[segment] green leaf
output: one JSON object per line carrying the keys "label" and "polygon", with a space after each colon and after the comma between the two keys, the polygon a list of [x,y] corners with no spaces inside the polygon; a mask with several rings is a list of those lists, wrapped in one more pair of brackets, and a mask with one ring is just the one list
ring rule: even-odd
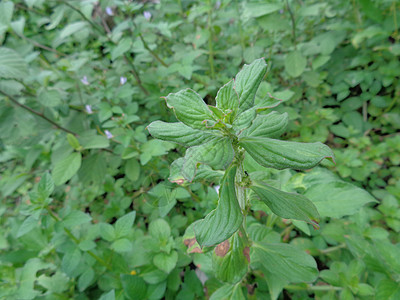
{"label": "green leaf", "polygon": [[305,187],[307,191],[303,194],[314,203],[322,217],[342,218],[343,216],[352,215],[358,212],[365,204],[376,201],[368,192],[350,183],[341,180],[331,172],[328,170],[319,168],[305,174],[299,187]]}
{"label": "green leaf", "polygon": [[59,36],[59,39],[62,40],[79,31],[88,26],[88,24],[84,21],[77,21],[79,22],[71,23],[64,27]]}
{"label": "green leaf", "polygon": [[62,293],[68,289],[69,284],[69,280],[67,276],[64,273],[57,271],[53,276],[49,277],[43,274],[37,278],[37,283],[48,290],[48,292],[57,293]]}
{"label": "green leaf", "polygon": [[32,215],[27,218],[26,218],[19,228],[16,237],[18,238],[29,232],[35,228],[38,227],[39,223],[39,220],[33,215]]}
{"label": "green leaf", "polygon": [[[12,19],[14,9],[14,5],[12,1],[4,1],[0,3],[0,35],[4,34],[1,28],[3,26],[5,27],[4,32],[10,24]],[[1,40],[0,40],[1,43],[3,41]]]}
{"label": "green leaf", "polygon": [[100,135],[92,134],[87,134],[89,135],[84,135],[79,138],[80,143],[81,143],[83,148],[86,149],[100,149],[109,147],[110,144],[109,140],[105,137]]}
{"label": "green leaf", "polygon": [[70,213],[63,219],[63,223],[65,227],[72,227],[88,223],[92,220],[91,216],[81,211],[77,211],[75,210]]}
{"label": "green leaf", "polygon": [[267,65],[265,62],[264,58],[256,60],[249,65],[244,65],[241,71],[236,75],[235,80],[235,89],[239,97],[239,114],[253,107],[254,101],[255,96],[258,88],[266,73],[267,69]]}
{"label": "green leaf", "polygon": [[307,63],[307,60],[302,55],[299,51],[295,51],[293,52],[292,52],[286,56],[284,64],[285,64],[285,69],[288,74],[292,77],[297,77],[301,75],[304,71]]}
{"label": "green leaf", "polygon": [[0,47],[0,78],[23,79],[28,73],[27,65],[24,59],[16,52],[14,50],[3,47]]}
{"label": "green leaf", "polygon": [[127,238],[123,238],[115,241],[111,244],[111,249],[112,249],[119,253],[129,252],[132,251],[132,244]]}
{"label": "green leaf", "polygon": [[65,183],[75,175],[79,169],[81,165],[81,153],[77,152],[73,152],[65,158],[60,161],[58,161],[54,167],[52,174],[55,185],[60,185]]}
{"label": "green leaf", "polygon": [[266,3],[260,2],[250,3],[252,2],[246,4],[244,8],[243,17],[246,19],[250,19],[259,17],[270,14],[284,8],[282,3]]}
{"label": "green leaf", "polygon": [[196,173],[197,165],[198,163],[202,163],[210,166],[216,169],[225,169],[232,161],[234,157],[234,151],[229,138],[227,136],[222,138],[216,138],[202,145],[192,147],[187,150],[184,159],[182,170],[182,176],[190,182],[192,181]]}
{"label": "green leaf", "polygon": [[240,134],[240,138],[249,136],[254,137],[259,137],[276,138],[284,133],[288,124],[288,113],[279,114],[276,110],[266,115],[257,115],[250,127],[246,129]]}
{"label": "green leaf", "polygon": [[239,133],[240,131],[249,127],[254,119],[256,118],[256,109],[257,108],[253,107],[249,109],[240,114],[234,121],[232,124],[232,126],[236,133]]}
{"label": "green leaf", "polygon": [[97,152],[97,153],[90,155],[84,159],[82,163],[82,167],[80,168],[78,173],[79,179],[82,184],[89,184],[92,182],[95,184],[101,184],[103,181],[107,173],[106,158],[106,154],[103,152]]}
{"label": "green leaf", "polygon": [[246,299],[243,294],[241,287],[241,283],[237,283],[239,284],[233,285],[227,284],[222,286],[213,293],[209,299],[210,300],[244,300]]}
{"label": "green leaf", "polygon": [[38,195],[44,200],[50,196],[53,193],[54,189],[54,182],[52,176],[48,173],[46,172],[41,178],[38,184],[37,189]]}
{"label": "green leaf", "polygon": [[104,240],[108,241],[112,241],[116,239],[116,234],[115,229],[111,224],[105,223],[100,223],[100,235]]}
{"label": "green leaf", "polygon": [[243,237],[240,237],[238,233],[235,233],[231,238],[227,240],[216,246],[213,252],[213,266],[217,279],[226,282],[234,284],[242,280],[242,278],[247,274],[250,257],[250,249],[243,239]]}
{"label": "green leaf", "polygon": [[121,275],[122,286],[126,297],[131,300],[141,299],[145,299],[146,294],[147,290],[147,286],[144,280],[140,277],[136,275]]}
{"label": "green leaf", "polygon": [[378,300],[395,300],[400,299],[400,287],[399,283],[389,279],[382,279],[378,284],[376,288],[376,294],[375,299]]}
{"label": "green leaf", "polygon": [[216,101],[216,107],[220,109],[225,112],[230,111],[234,112],[233,113],[234,116],[239,106],[239,97],[234,87],[235,82],[236,81],[232,80],[219,89],[215,99]]}
{"label": "green leaf", "polygon": [[80,276],[78,282],[78,288],[80,292],[83,292],[92,282],[95,276],[94,270],[90,267],[88,267]]}
{"label": "green leaf", "polygon": [[55,107],[61,104],[62,102],[60,93],[56,90],[43,90],[38,94],[37,98],[39,102],[43,105],[47,107]]}
{"label": "green leaf", "polygon": [[112,290],[111,291],[107,293],[103,293],[99,299],[100,300],[115,300],[115,291],[114,289]]}
{"label": "green leaf", "polygon": [[178,253],[174,250],[169,254],[162,252],[159,253],[154,256],[153,261],[154,265],[161,270],[168,274],[174,269],[177,263],[178,259]]}
{"label": "green leaf", "polygon": [[203,144],[208,142],[216,137],[220,133],[217,131],[205,131],[194,129],[184,124],[179,122],[175,123],[168,123],[160,121],[156,121],[149,124],[147,128],[152,136],[155,138],[172,142],[180,144],[187,147],[195,146]]}
{"label": "green leaf", "polygon": [[65,272],[68,276],[72,276],[72,275],[77,268],[78,268],[81,261],[82,256],[81,252],[78,248],[74,248],[76,249],[70,250],[64,254],[61,264],[61,268],[63,272]]}
{"label": "green leaf", "polygon": [[130,180],[132,181],[136,181],[139,179],[141,170],[139,162],[134,158],[130,158],[132,159],[127,160],[125,167],[125,173]]}
{"label": "green leaf", "polygon": [[269,167],[277,169],[281,169],[290,168],[300,170],[310,169],[320,163],[325,158],[335,159],[333,153],[329,147],[319,142],[313,143],[303,143],[277,140],[268,138],[252,137],[245,137],[239,140],[239,145],[243,147],[252,157],[256,162],[265,167]]}
{"label": "green leaf", "polygon": [[111,51],[111,60],[113,61],[122,55],[130,49],[132,44],[132,40],[129,38],[124,38],[119,41],[117,46]]}
{"label": "green leaf", "polygon": [[133,224],[135,220],[136,216],[136,212],[134,211],[131,212],[118,219],[115,224],[115,232],[117,237],[119,238],[125,236],[126,236],[131,232]]}
{"label": "green leaf", "polygon": [[68,144],[69,142],[70,146],[76,150],[77,150],[81,147],[77,138],[73,135],[69,133],[67,135]]}
{"label": "green leaf", "polygon": [[175,113],[177,119],[182,122],[186,125],[195,129],[206,130],[206,120],[214,120],[214,117],[212,113],[201,97],[194,91],[190,89],[186,89],[178,92],[169,94],[165,99],[168,107],[173,109]]}
{"label": "green leaf", "polygon": [[291,245],[279,243],[280,244],[270,244],[263,242],[256,242],[258,243],[253,243],[251,255],[251,264],[261,268],[262,271],[278,278],[286,280],[289,282],[313,282],[318,276],[318,272],[317,265],[313,257],[307,254],[303,251]]}
{"label": "green leaf", "polygon": [[235,183],[236,167],[232,166],[226,172],[221,184],[219,196],[219,201],[216,209],[211,212],[203,219],[199,221],[194,228],[197,241],[201,247],[216,245],[226,240],[230,237],[237,231],[243,220],[243,216],[236,196]]}
{"label": "green leaf", "polygon": [[313,203],[303,195],[284,192],[261,182],[253,181],[251,188],[259,197],[272,211],[274,213],[282,218],[300,220],[313,224],[312,225],[318,228],[319,216],[317,209]]}
{"label": "green leaf", "polygon": [[157,219],[157,220],[152,221],[149,226],[149,234],[158,240],[168,240],[171,234],[171,230],[169,225],[165,220],[161,219]]}
{"label": "green leaf", "polygon": [[285,59],[285,69],[288,74],[292,77],[297,77],[304,73],[307,63],[307,61],[299,51],[295,51],[288,54]]}

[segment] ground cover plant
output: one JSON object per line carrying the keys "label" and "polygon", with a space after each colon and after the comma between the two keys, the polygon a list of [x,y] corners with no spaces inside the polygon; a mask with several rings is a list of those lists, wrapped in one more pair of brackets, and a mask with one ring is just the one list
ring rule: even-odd
{"label": "ground cover plant", "polygon": [[394,0],[312,1],[70,1],[0,1],[0,299],[398,299],[400,295],[399,234],[400,228],[399,201],[400,197],[399,6]]}

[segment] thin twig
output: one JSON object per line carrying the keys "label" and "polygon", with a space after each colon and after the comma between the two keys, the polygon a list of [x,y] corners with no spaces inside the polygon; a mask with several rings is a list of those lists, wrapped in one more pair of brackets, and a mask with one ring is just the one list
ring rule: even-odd
{"label": "thin twig", "polygon": [[208,15],[207,28],[209,32],[208,46],[209,48],[209,61],[211,76],[211,77],[213,80],[215,76],[214,65],[214,57],[213,44],[212,25],[212,4],[210,0],[208,2],[208,3],[210,7],[209,8]]}
{"label": "thin twig", "polygon": [[148,45],[146,41],[144,39],[141,33],[139,33],[139,36],[144,46],[156,60],[160,62],[164,67],[168,67],[168,64],[167,64],[152,50],[151,49]]}
{"label": "thin twig", "polygon": [[291,19],[292,23],[292,36],[293,42],[295,46],[296,49],[296,27],[295,18],[290,6],[288,0],[286,0],[287,9],[288,9]]}
{"label": "thin twig", "polygon": [[147,96],[150,95],[150,94],[144,86],[143,86],[140,78],[132,61],[129,57],[129,56],[125,54],[124,57],[125,61],[130,65],[132,70],[131,70],[134,77],[139,87]]}
{"label": "thin twig", "polygon": [[74,136],[78,136],[78,134],[68,129],[63,127],[47,117],[43,114],[23,104],[18,102],[14,97],[0,90],[1,95],[2,94],[11,100],[15,105],[19,106],[32,113],[36,115],[50,123],[57,128],[61,130],[74,135]]}

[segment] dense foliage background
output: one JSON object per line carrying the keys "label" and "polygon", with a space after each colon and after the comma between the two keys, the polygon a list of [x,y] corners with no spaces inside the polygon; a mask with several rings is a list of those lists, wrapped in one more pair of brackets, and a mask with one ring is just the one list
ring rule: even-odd
{"label": "dense foliage background", "polygon": [[[400,299],[400,134],[400,65],[399,4],[391,0],[265,1],[120,1],[116,0],[102,1],[25,0],[0,2],[0,216],[0,299],[203,299],[209,297],[217,299]],[[161,97],[188,87],[197,91],[211,105],[218,88],[230,80],[244,64],[264,56],[269,67],[266,79],[261,84],[257,98],[269,94],[284,101],[275,110],[289,113],[290,131],[282,138],[305,142],[321,141],[334,149],[336,165],[326,162],[324,167],[307,172],[264,170],[272,178],[280,180],[285,190],[301,192],[316,203],[322,217],[319,231],[303,223],[277,218],[256,201],[247,222],[252,239],[288,243],[313,255],[321,272],[314,283],[282,283],[274,280],[274,269],[263,271],[252,265],[248,274],[232,293],[232,287],[215,279],[209,254],[189,253],[184,242],[185,228],[215,207],[217,199],[216,182],[177,185],[168,181],[170,163],[185,152],[184,148],[172,143],[152,139],[145,128],[153,120],[175,121]]]}

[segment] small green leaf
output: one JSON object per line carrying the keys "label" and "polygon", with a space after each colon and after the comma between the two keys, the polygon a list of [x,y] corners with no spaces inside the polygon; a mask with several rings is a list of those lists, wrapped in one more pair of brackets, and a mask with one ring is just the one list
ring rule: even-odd
{"label": "small green leaf", "polygon": [[213,266],[217,279],[226,282],[234,284],[242,280],[248,271],[248,267],[250,258],[250,248],[247,246],[242,237],[236,232],[231,238],[223,242],[216,246],[213,252]]}
{"label": "small green leaf", "polygon": [[237,283],[239,284],[233,285],[227,284],[222,286],[213,293],[209,299],[210,300],[244,300],[246,299],[243,294],[241,287],[241,283]]}
{"label": "small green leaf", "polygon": [[243,131],[240,135],[241,138],[246,136],[257,137],[277,138],[284,133],[288,124],[288,113],[279,114],[276,110],[266,115],[257,115],[253,122],[251,126]]}
{"label": "small green leaf", "polygon": [[119,253],[129,252],[132,251],[132,244],[128,239],[124,238],[114,241],[111,245],[111,249],[112,249]]}
{"label": "small green leaf", "polygon": [[237,93],[234,88],[235,81],[233,79],[219,89],[215,99],[216,101],[216,107],[222,110],[223,111],[229,111],[229,110],[233,112],[233,115],[235,115],[237,110],[239,106],[239,97]]}
{"label": "small green leaf", "polygon": [[74,249],[69,251],[64,254],[61,264],[61,268],[67,275],[72,276],[73,272],[77,269],[81,261],[81,257],[82,257],[81,251],[77,248]]}
{"label": "small green leaf", "polygon": [[83,148],[86,149],[98,149],[105,148],[109,147],[110,143],[108,139],[105,137],[100,135],[92,134],[87,134],[89,135],[84,135],[79,138]]}
{"label": "small green leaf", "polygon": [[54,168],[52,174],[55,185],[60,185],[66,182],[70,179],[76,174],[79,169],[81,165],[81,153],[75,152],[73,152],[65,158],[58,162],[57,163]]}
{"label": "small green leaf", "polygon": [[62,103],[60,93],[56,90],[43,90],[38,94],[37,98],[39,102],[43,105],[47,107],[54,107],[59,105]]}
{"label": "small green leaf", "polygon": [[299,194],[283,192],[268,185],[260,182],[253,181],[251,188],[268,207],[277,215],[283,218],[289,219],[302,220],[312,224],[314,226],[318,226],[317,222],[319,222],[319,215],[317,209],[313,203],[304,196]]}
{"label": "small green leaf", "polygon": [[239,97],[239,109],[238,113],[244,112],[253,106],[255,96],[259,86],[265,75],[267,70],[267,65],[265,62],[264,58],[256,60],[249,65],[244,65],[241,71],[236,75],[235,80],[235,90]]}
{"label": "small green leaf", "polygon": [[103,293],[99,299],[100,300],[115,300],[115,290],[113,289],[114,290],[109,291],[111,292]]}
{"label": "small green leaf", "polygon": [[134,211],[131,212],[118,219],[115,224],[115,232],[117,237],[119,238],[125,236],[126,236],[131,232],[133,224],[135,220],[136,216],[136,212]]}
{"label": "small green leaf", "polygon": [[182,122],[186,125],[195,129],[206,130],[206,120],[214,120],[214,116],[205,103],[201,97],[194,91],[190,89],[185,89],[173,94],[174,93],[169,94],[166,98],[167,106],[173,109],[178,120]]}
{"label": "small green leaf", "polygon": [[292,77],[297,77],[301,75],[304,71],[307,63],[307,60],[302,55],[299,51],[294,51],[287,55],[285,59],[285,69],[288,74]]}
{"label": "small green leaf", "polygon": [[91,216],[81,211],[78,211],[74,210],[66,216],[63,220],[63,222],[64,226],[68,227],[72,227],[88,223],[92,220]]}
{"label": "small green leaf", "polygon": [[251,108],[245,111],[237,116],[232,124],[232,126],[236,133],[238,133],[242,130],[247,128],[251,125],[252,121],[256,118],[256,108],[254,107]]}
{"label": "small green leaf", "polygon": [[130,158],[132,159],[127,160],[125,167],[125,173],[129,179],[133,181],[137,181],[139,179],[141,170],[139,162],[134,158]]}
{"label": "small green leaf", "polygon": [[107,241],[111,241],[115,240],[116,236],[116,233],[114,228],[111,224],[105,223],[100,223],[100,235],[103,239]]}
{"label": "small green leaf", "polygon": [[69,142],[70,146],[76,150],[77,150],[81,147],[77,138],[73,135],[69,133],[67,135],[68,144]]}
{"label": "small green leaf", "polygon": [[194,129],[184,124],[179,122],[175,123],[168,123],[160,121],[155,121],[150,124],[147,128],[152,136],[155,138],[172,142],[180,144],[187,147],[195,146],[203,144],[215,138],[220,133],[217,131],[205,131]]}
{"label": "small green leaf", "polygon": [[289,282],[313,282],[318,276],[318,272],[317,265],[313,257],[300,250],[292,245],[279,243],[280,244],[270,244],[263,242],[256,242],[258,243],[253,243],[251,255],[251,264],[255,266],[260,267],[263,272],[288,281]]}
{"label": "small green leaf", "polygon": [[376,291],[376,300],[395,300],[400,299],[400,287],[399,283],[389,279],[383,279],[377,284]]}
{"label": "small green leaf", "polygon": [[197,242],[203,247],[216,245],[230,238],[238,229],[243,220],[243,216],[236,196],[235,183],[236,167],[232,166],[226,172],[221,184],[219,196],[219,200],[217,208],[211,212],[203,219],[199,221],[194,228]]}
{"label": "small green leaf", "polygon": [[13,50],[4,47],[0,47],[0,78],[23,79],[28,73],[27,65],[23,58],[19,54]]}
{"label": "small green leaf", "polygon": [[90,267],[88,267],[80,276],[78,282],[78,288],[80,292],[83,292],[92,282],[95,276],[94,270]]}
{"label": "small green leaf", "polygon": [[185,155],[184,160],[182,171],[182,176],[190,182],[192,181],[196,173],[197,165],[199,163],[203,163],[212,167],[215,169],[225,169],[232,161],[234,157],[234,151],[229,138],[225,137],[223,138],[216,138],[202,145],[192,147],[187,150]]}
{"label": "small green leaf", "polygon": [[152,236],[158,240],[166,240],[170,237],[171,233],[171,230],[169,225],[165,220],[161,219],[157,219],[157,220],[152,221],[149,226],[149,232],[151,236]]}
{"label": "small green leaf", "polygon": [[124,291],[125,296],[130,300],[145,299],[146,294],[147,290],[147,286],[144,280],[140,277],[136,275],[121,275],[122,286]]}
{"label": "small green leaf", "polygon": [[32,215],[27,218],[26,218],[19,228],[17,234],[17,238],[18,238],[29,232],[35,228],[39,225],[39,220],[34,216]]}
{"label": "small green leaf", "polygon": [[49,173],[45,173],[41,178],[38,184],[37,191],[40,197],[44,200],[47,198],[53,193],[54,189],[54,182],[51,175]]}
{"label": "small green leaf", "polygon": [[169,254],[162,252],[159,253],[154,256],[153,261],[154,265],[161,270],[168,274],[174,269],[178,260],[178,255],[176,251],[173,251]]}
{"label": "small green leaf", "polygon": [[252,157],[256,162],[265,167],[269,167],[277,169],[281,169],[290,168],[300,170],[310,169],[320,163],[325,158],[329,158],[334,161],[334,157],[333,153],[329,147],[319,142],[313,143],[303,143],[277,140],[268,138],[252,137],[245,137],[240,140],[239,145],[243,147]]}

